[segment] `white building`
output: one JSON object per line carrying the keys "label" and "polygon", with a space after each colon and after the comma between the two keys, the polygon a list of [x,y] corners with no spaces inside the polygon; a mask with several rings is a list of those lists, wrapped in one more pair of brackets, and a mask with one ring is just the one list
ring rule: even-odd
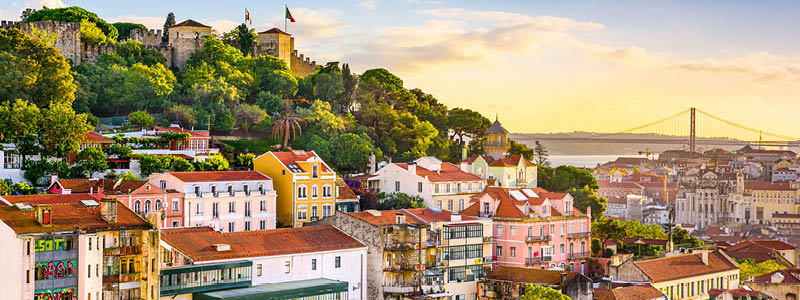
{"label": "white building", "polygon": [[[366,264],[367,246],[332,226],[311,226],[305,227],[245,232],[221,233],[206,227],[191,227],[162,230],[162,253],[168,253],[166,258],[162,257],[162,261],[169,261],[163,267],[162,275],[170,273],[182,278],[181,270],[194,271],[199,266],[207,266],[214,269],[224,262],[228,267],[235,263],[247,262],[243,277],[251,280],[253,286],[284,283],[288,284],[315,279],[323,279],[347,282],[347,299],[366,299]],[[162,297],[169,295],[168,299],[191,299],[191,293],[201,293],[230,287],[216,278],[208,278],[200,282],[194,282],[196,288],[181,293],[181,286],[174,289],[163,283],[170,282],[168,278],[162,278]]]}
{"label": "white building", "polygon": [[276,225],[276,193],[274,189],[272,179],[256,171],[210,171],[206,172],[173,172],[158,174],[152,174],[148,181],[166,191],[176,191],[185,195],[183,214],[185,226],[209,226],[216,230],[228,232],[270,229],[274,229]]}
{"label": "white building", "polygon": [[486,185],[485,180],[478,176],[461,170],[458,166],[447,162],[443,162],[435,157],[422,157],[413,162],[405,163],[390,163],[374,173],[369,179],[369,188],[375,191],[389,193],[401,192],[413,196],[418,196],[424,199],[425,205],[431,207],[436,207],[450,211],[458,212],[469,206],[470,197],[483,191]]}

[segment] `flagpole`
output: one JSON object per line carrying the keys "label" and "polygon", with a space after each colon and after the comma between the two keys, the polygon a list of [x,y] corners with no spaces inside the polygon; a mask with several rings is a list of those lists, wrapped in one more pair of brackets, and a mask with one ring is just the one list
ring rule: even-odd
{"label": "flagpole", "polygon": [[285,29],[284,31],[288,33],[287,23],[286,12],[288,9],[288,5],[285,4],[284,18],[285,24]]}

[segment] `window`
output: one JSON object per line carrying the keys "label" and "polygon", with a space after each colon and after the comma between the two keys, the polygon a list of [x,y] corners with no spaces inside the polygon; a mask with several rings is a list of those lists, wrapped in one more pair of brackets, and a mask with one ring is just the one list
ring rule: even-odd
{"label": "window", "polygon": [[229,213],[235,213],[235,202],[229,202]]}
{"label": "window", "polygon": [[464,208],[464,199],[459,199],[459,205],[458,210],[459,212],[463,210]]}
{"label": "window", "polygon": [[172,211],[175,212],[179,211],[180,207],[179,199],[177,198],[173,198],[172,203]]}
{"label": "window", "polygon": [[331,206],[326,204],[327,205],[323,205],[323,217],[326,217],[331,216]]}
{"label": "window", "polygon": [[243,185],[243,191],[246,193],[244,194],[249,196],[250,195],[249,186],[246,184]]}
{"label": "window", "polygon": [[245,204],[245,217],[251,217],[251,203],[250,201],[246,201]]}
{"label": "window", "polygon": [[312,259],[311,264],[311,270],[316,270],[317,266],[317,264],[316,259]]}
{"label": "window", "polygon": [[423,189],[423,184],[422,182],[418,182],[418,193],[422,193]]}
{"label": "window", "polygon": [[313,185],[312,188],[312,198],[314,199],[318,198],[318,187],[317,185]]}
{"label": "window", "polygon": [[234,232],[235,228],[235,223],[233,222],[229,222],[228,225],[228,232]]}
{"label": "window", "polygon": [[257,276],[261,277],[262,275],[262,264],[257,264]]}
{"label": "window", "polygon": [[144,214],[146,217],[149,213],[151,209],[151,202],[149,199],[145,201],[144,210]]}
{"label": "window", "polygon": [[212,217],[215,218],[219,218],[219,203],[217,202],[213,203],[212,204]]}
{"label": "window", "polygon": [[258,190],[261,195],[264,195],[265,193],[264,185],[263,184],[259,184],[258,186]]}
{"label": "window", "polygon": [[441,200],[437,200],[437,206],[441,211],[442,207],[442,202]]}
{"label": "window", "polygon": [[560,250],[560,254],[564,254],[565,252],[565,245],[562,243],[559,248]]}
{"label": "window", "polygon": [[335,268],[340,268],[341,266],[341,258],[340,256],[336,256],[335,259]]}
{"label": "window", "polygon": [[260,230],[265,230],[266,228],[266,221],[262,220],[260,222]]}
{"label": "window", "polygon": [[218,197],[218,193],[217,188],[215,185],[212,185],[211,188],[211,192],[213,196],[214,197]]}
{"label": "window", "polygon": [[307,207],[304,205],[300,205],[298,208],[297,215],[297,219],[300,220],[306,220],[307,218]]}
{"label": "window", "polygon": [[203,212],[203,208],[202,203],[196,203],[196,207],[195,214],[199,216],[200,214],[201,216]]}
{"label": "window", "polygon": [[160,180],[159,185],[160,183],[160,188],[163,190],[167,189],[166,188],[166,180]]}
{"label": "window", "polygon": [[400,181],[395,181],[395,191],[398,192],[400,191]]}
{"label": "window", "polygon": [[194,189],[194,191],[197,197],[202,197],[202,194],[199,186],[195,186]]}
{"label": "window", "polygon": [[439,193],[439,188],[440,188],[439,184],[435,184],[434,187],[434,193],[438,193],[437,194]]}
{"label": "window", "polygon": [[157,199],[155,203],[155,210],[157,211],[161,211],[162,209],[162,203],[160,199]]}
{"label": "window", "polygon": [[266,200],[261,200],[260,203],[260,210],[261,212],[265,212],[267,210],[266,207]]}
{"label": "window", "polygon": [[249,221],[245,221],[244,226],[244,230],[246,231],[250,231],[251,229],[251,222]]}
{"label": "window", "polygon": [[498,257],[502,257],[502,246],[497,246],[496,249],[496,253]]}
{"label": "window", "polygon": [[291,270],[291,262],[289,261],[285,261],[285,274],[289,274]]}
{"label": "window", "polygon": [[510,247],[510,257],[516,257],[516,247],[512,247],[514,246]]}
{"label": "window", "polygon": [[497,227],[497,236],[501,236],[503,233],[503,226],[502,224],[498,224]]}
{"label": "window", "polygon": [[514,225],[510,225],[510,234],[511,236],[515,236],[516,234],[516,226]]}
{"label": "window", "polygon": [[302,185],[298,187],[297,196],[297,198],[302,199],[308,198],[307,197],[307,187],[304,185]]}
{"label": "window", "polygon": [[137,214],[141,215],[141,202],[138,200],[137,199],[134,203],[134,212]]}
{"label": "window", "polygon": [[451,211],[453,210],[453,199],[448,199],[448,210]]}
{"label": "window", "polygon": [[325,198],[331,198],[332,196],[332,186],[330,185],[323,185],[322,193],[322,197]]}
{"label": "window", "polygon": [[317,207],[318,209],[317,205],[312,205],[311,212],[311,217],[312,219],[316,219],[318,218]]}
{"label": "window", "polygon": [[180,227],[180,222],[176,220],[177,221],[172,221],[172,227]]}
{"label": "window", "polygon": [[88,250],[91,250],[92,248],[92,239],[90,236],[88,239]]}
{"label": "window", "polygon": [[312,167],[312,178],[318,178],[319,176],[319,165],[317,164],[313,164]]}
{"label": "window", "polygon": [[87,278],[91,278],[91,264],[90,264],[88,265],[87,266],[88,270],[87,274]]}

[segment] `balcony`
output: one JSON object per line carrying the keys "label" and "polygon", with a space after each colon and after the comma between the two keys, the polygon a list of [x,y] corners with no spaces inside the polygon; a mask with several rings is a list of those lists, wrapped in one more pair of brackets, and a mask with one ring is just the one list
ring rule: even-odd
{"label": "balcony", "polygon": [[568,238],[571,239],[575,239],[586,238],[590,237],[591,232],[581,232],[577,233],[569,233]]}
{"label": "balcony", "polygon": [[313,216],[311,217],[310,218],[310,222],[318,221],[319,219],[319,217],[317,216]]}
{"label": "balcony", "polygon": [[[384,270],[386,272],[409,272],[420,271],[421,268],[419,263],[415,261],[413,262],[406,262],[396,263],[385,267]],[[422,269],[423,271],[427,266],[428,265],[424,265],[423,264]]]}
{"label": "balcony", "polygon": [[532,243],[549,242],[551,239],[552,238],[548,235],[542,235],[538,236],[526,236],[526,243]]}
{"label": "balcony", "polygon": [[119,281],[120,283],[129,282],[135,282],[140,280],[141,274],[140,272],[131,272],[127,273],[121,274],[119,276]]}
{"label": "balcony", "polygon": [[[247,261],[243,262],[236,262],[202,265],[190,265],[173,268],[167,268],[161,269],[160,276],[160,296],[164,297],[182,294],[204,292],[251,286],[252,283],[251,278],[252,262]],[[188,281],[184,280],[186,277],[196,273],[213,274],[207,277],[200,276],[201,280],[196,281],[192,280]],[[234,276],[224,276],[233,272]]]}
{"label": "balcony", "polygon": [[416,250],[420,249],[420,242],[413,238],[404,238],[394,239],[385,240],[384,246],[385,250],[405,251],[410,250]]}
{"label": "balcony", "polygon": [[103,248],[103,252],[105,256],[120,256],[137,254],[141,254],[141,245],[135,245],[131,246],[124,246],[109,248]]}
{"label": "balcony", "polygon": [[382,286],[385,293],[399,293],[404,294],[409,293],[413,293],[416,285],[413,283],[395,283],[397,284],[386,285]]}
{"label": "balcony", "polygon": [[571,253],[568,255],[569,259],[578,259],[582,258],[589,257],[589,252],[578,252],[574,253]]}
{"label": "balcony", "polygon": [[529,257],[525,259],[525,263],[529,265],[542,263],[549,262],[553,259],[552,258],[551,256],[544,256],[540,257]]}
{"label": "balcony", "polygon": [[483,238],[483,242],[486,243],[493,243],[497,240],[496,239],[494,236],[484,236]]}

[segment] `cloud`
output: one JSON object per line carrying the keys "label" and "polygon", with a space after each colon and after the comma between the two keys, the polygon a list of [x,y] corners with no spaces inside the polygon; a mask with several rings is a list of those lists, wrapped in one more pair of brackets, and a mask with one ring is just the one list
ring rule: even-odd
{"label": "cloud", "polygon": [[238,26],[242,23],[226,19],[222,19],[212,20],[202,19],[200,23],[210,26],[219,34],[231,31],[237,26]]}
{"label": "cloud", "polygon": [[[295,23],[288,23],[288,30],[294,37],[302,37],[302,40],[318,42],[322,40],[337,37],[347,25],[337,18],[341,15],[341,11],[333,9],[320,9],[298,8],[292,8],[292,15],[296,21]],[[266,30],[275,27],[280,27],[283,31],[284,18],[284,14],[271,16],[266,23],[256,25],[258,31]]]}
{"label": "cloud", "polygon": [[126,15],[122,16],[118,16],[105,19],[110,23],[122,22],[126,22],[137,23],[145,25],[148,29],[162,29],[166,19],[166,15],[162,17],[136,16],[137,15]]}
{"label": "cloud", "polygon": [[15,1],[10,3],[8,7],[4,9],[0,9],[0,20],[16,21],[20,20],[21,13],[25,8],[41,9],[42,7],[55,8],[59,8],[66,7],[62,0],[37,0],[33,1],[29,0],[20,5],[20,3]]}
{"label": "cloud", "polygon": [[379,3],[377,0],[365,0],[367,1],[360,2],[358,5],[358,7],[372,10],[376,9]]}
{"label": "cloud", "polygon": [[440,9],[417,10],[416,13],[422,15],[427,15],[439,18],[453,19],[475,21],[481,21],[496,22],[502,24],[528,24],[544,30],[558,31],[571,30],[601,30],[605,27],[601,24],[590,22],[581,22],[566,18],[547,16],[536,16],[534,17],[518,13],[499,11],[484,11],[468,10],[461,8],[442,8]]}
{"label": "cloud", "polygon": [[665,53],[651,53],[640,47],[628,46],[630,47],[621,47],[617,48],[593,44],[580,44],[580,47],[583,51],[585,57],[591,60],[604,61],[608,61],[631,67],[662,67],[672,55]]}
{"label": "cloud", "polygon": [[747,76],[755,80],[763,81],[782,80],[800,80],[800,57],[785,57],[779,56],[762,51],[738,57],[731,57],[721,60],[708,59],[706,60],[683,60],[666,65],[668,69],[694,72],[724,74],[737,74]]}

